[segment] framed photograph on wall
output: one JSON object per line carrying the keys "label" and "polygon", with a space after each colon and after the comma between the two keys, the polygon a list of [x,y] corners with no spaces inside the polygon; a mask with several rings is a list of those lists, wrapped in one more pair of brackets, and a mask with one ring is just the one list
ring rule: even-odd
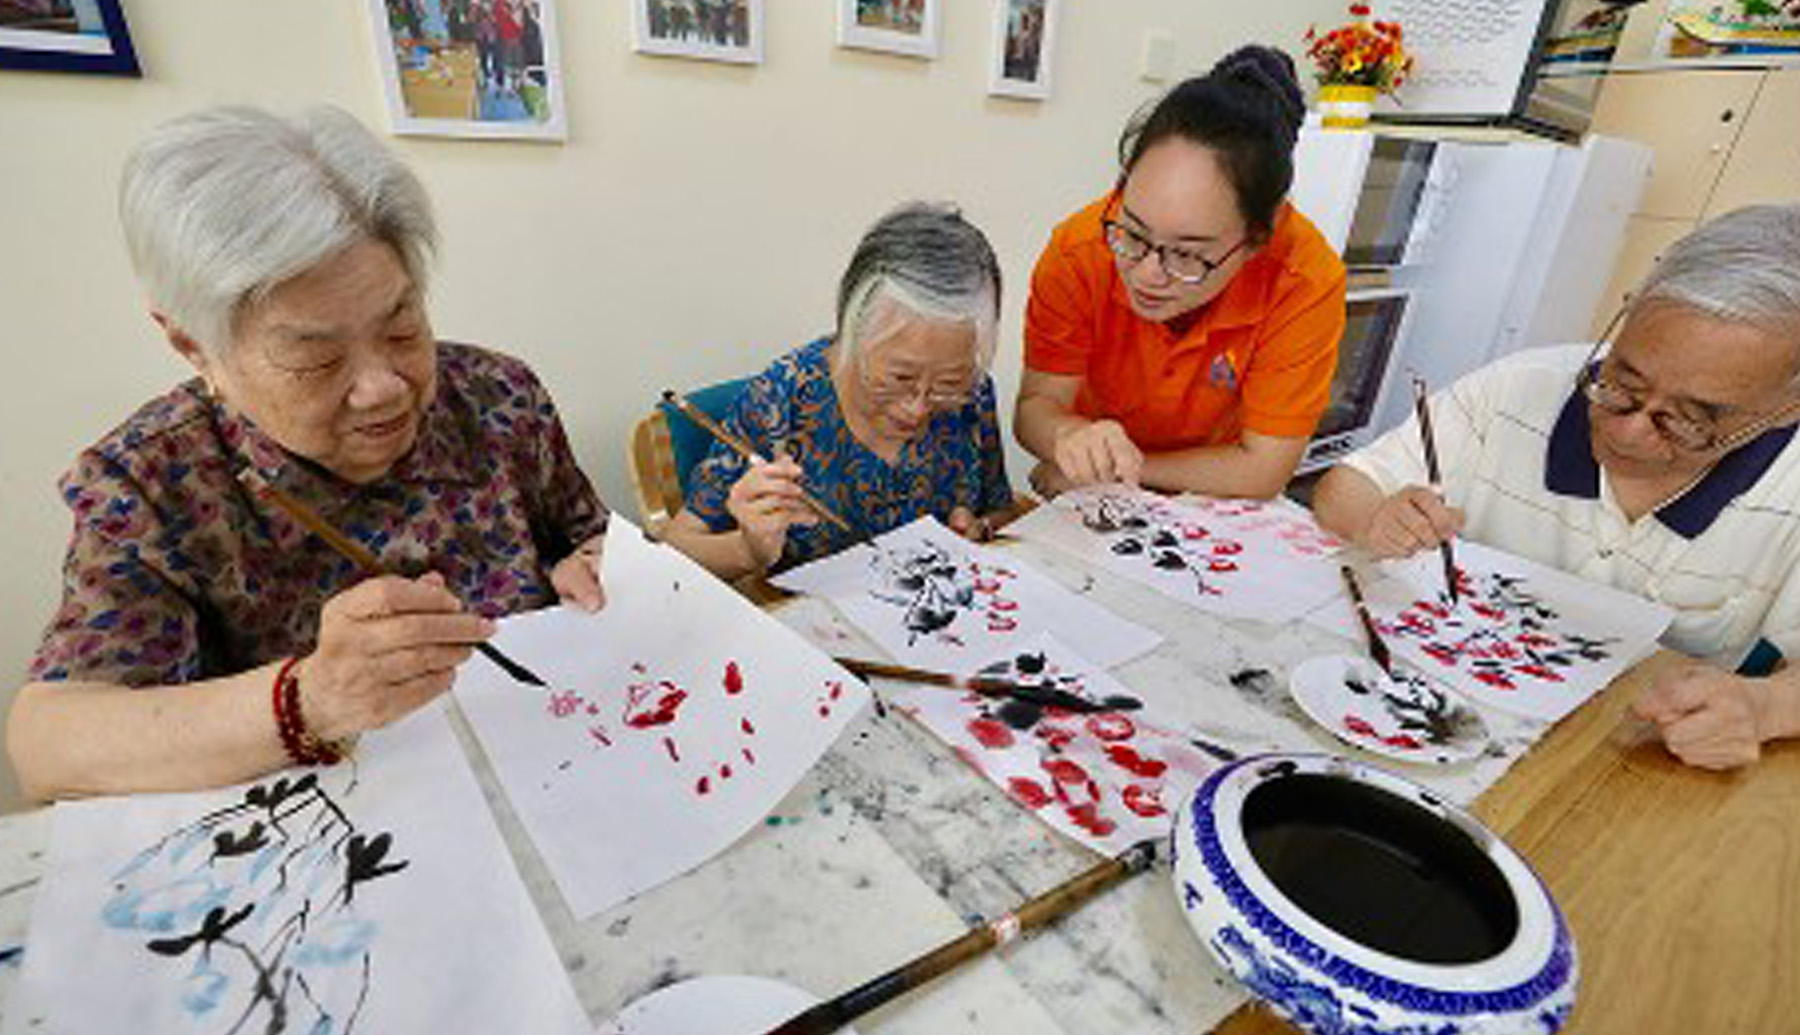
{"label": "framed photograph on wall", "polygon": [[634,20],[634,50],[639,53],[741,63],[760,63],[763,59],[764,0],[632,0]]}
{"label": "framed photograph on wall", "polygon": [[369,0],[373,31],[392,131],[397,134],[478,138],[509,138],[559,141],[566,138],[564,87],[559,65],[554,0]]}
{"label": "framed photograph on wall", "polygon": [[994,0],[994,50],[990,70],[989,94],[1040,100],[1050,95],[1052,60],[1060,0]]}
{"label": "framed photograph on wall", "polygon": [[83,72],[134,77],[142,75],[118,0],[0,0],[0,68]]}
{"label": "framed photograph on wall", "polygon": [[837,41],[840,46],[893,53],[933,59],[938,55],[941,0],[838,0]]}

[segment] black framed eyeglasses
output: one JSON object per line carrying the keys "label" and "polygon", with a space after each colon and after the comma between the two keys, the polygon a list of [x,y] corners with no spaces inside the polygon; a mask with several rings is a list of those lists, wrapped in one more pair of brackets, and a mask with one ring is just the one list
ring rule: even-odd
{"label": "black framed eyeglasses", "polygon": [[1221,267],[1247,242],[1248,238],[1241,239],[1217,259],[1210,259],[1191,248],[1179,245],[1155,243],[1132,228],[1111,218],[1104,218],[1102,222],[1107,246],[1119,260],[1129,265],[1137,265],[1152,253],[1156,254],[1162,269],[1171,278],[1191,286],[1200,284]]}
{"label": "black framed eyeglasses", "polygon": [[[1649,409],[1646,416],[1656,431],[1666,441],[1685,452],[1706,453],[1734,448],[1800,411],[1800,398],[1756,417],[1748,424],[1730,433],[1722,432],[1717,418],[1692,418],[1664,409]],[[1612,319],[1582,365],[1579,386],[1585,398],[1595,407],[1613,416],[1626,416],[1647,409],[1648,395],[1605,377],[1600,352],[1610,344],[1613,334],[1623,315],[1623,311]]]}

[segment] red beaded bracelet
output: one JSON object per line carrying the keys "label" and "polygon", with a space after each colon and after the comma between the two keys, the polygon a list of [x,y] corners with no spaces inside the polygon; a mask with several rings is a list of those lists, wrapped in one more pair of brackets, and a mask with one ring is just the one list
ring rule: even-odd
{"label": "red beaded bracelet", "polygon": [[307,728],[300,706],[298,678],[293,671],[301,658],[295,656],[286,660],[279,670],[272,687],[272,709],[284,750],[293,764],[303,766],[336,764],[345,757],[344,749],[338,744],[319,738]]}

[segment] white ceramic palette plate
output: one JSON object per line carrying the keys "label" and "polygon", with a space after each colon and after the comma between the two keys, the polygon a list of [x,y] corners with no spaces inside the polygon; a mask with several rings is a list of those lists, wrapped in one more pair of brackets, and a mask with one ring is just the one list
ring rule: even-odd
{"label": "white ceramic palette plate", "polygon": [[1415,671],[1397,665],[1392,678],[1366,656],[1330,655],[1303,661],[1290,675],[1290,694],[1306,715],[1346,743],[1391,758],[1421,764],[1451,764],[1477,757],[1489,743],[1489,734],[1478,713],[1444,688]]}
{"label": "white ceramic palette plate", "polygon": [[[596,1035],[758,1035],[820,1002],[816,997],[783,982],[754,976],[722,975],[696,978],[662,988],[632,1002],[611,1020],[603,1023],[596,1029]],[[854,1029],[847,1027],[838,1030],[855,1035]]]}

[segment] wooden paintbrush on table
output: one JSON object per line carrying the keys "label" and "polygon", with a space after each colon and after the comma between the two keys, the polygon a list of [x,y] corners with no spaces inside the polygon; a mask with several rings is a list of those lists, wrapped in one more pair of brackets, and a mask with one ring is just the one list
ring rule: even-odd
{"label": "wooden paintbrush on table", "polygon": [[873,677],[890,679],[922,685],[962,690],[1000,699],[1013,700],[1041,707],[1054,708],[1077,714],[1138,710],[1143,704],[1134,698],[1114,698],[1103,701],[1095,701],[1064,690],[1019,683],[1011,680],[979,676],[967,677],[858,658],[836,657],[835,661],[853,674],[865,679]]}
{"label": "wooden paintbrush on table", "polygon": [[[740,439],[682,396],[672,390],[664,390],[663,396],[664,401],[676,407],[681,413],[745,460],[754,464],[770,463],[769,458],[762,457],[747,443]],[[803,486],[799,491],[807,505],[825,519],[846,533],[853,535],[857,534],[847,521],[833,511]]]}
{"label": "wooden paintbrush on table", "polygon": [[[368,549],[327,523],[322,517],[298,500],[276,488],[253,469],[247,468],[239,473],[238,480],[257,497],[287,513],[291,518],[324,541],[335,552],[354,563],[365,575],[376,576],[391,574]],[[547,687],[546,681],[486,641],[473,644],[475,649],[508,673],[516,681],[536,687]]]}
{"label": "wooden paintbrush on table", "polygon": [[1028,902],[999,919],[972,927],[966,934],[912,960],[906,964],[801,1013],[766,1033],[770,1035],[828,1035],[872,1010],[1016,938],[1053,922],[1125,880],[1153,866],[1161,838],[1142,841],[1118,856],[1096,866]]}

